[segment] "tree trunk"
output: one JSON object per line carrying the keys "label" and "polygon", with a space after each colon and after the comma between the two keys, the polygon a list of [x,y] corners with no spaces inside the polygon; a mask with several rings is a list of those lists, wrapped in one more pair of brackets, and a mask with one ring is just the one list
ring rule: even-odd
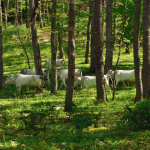
{"label": "tree trunk", "polygon": [[43,12],[42,14],[43,18],[43,25],[45,28],[46,23],[45,25],[45,13],[46,15],[45,10],[46,10],[45,7],[46,9],[46,4],[45,0],[43,0],[43,4],[42,8]]}
{"label": "tree trunk", "polygon": [[52,82],[51,93],[53,93],[57,92],[57,70],[56,66],[57,52],[56,36],[56,0],[52,0],[52,8],[51,23],[51,32],[52,30],[51,35],[51,43],[52,55],[51,59],[52,65]]}
{"label": "tree trunk", "polygon": [[[34,5],[35,7],[34,2],[34,0],[29,0],[30,11],[29,14],[31,19],[30,23],[31,25],[32,41],[33,48],[34,52],[34,60],[36,72],[37,75],[42,75],[41,61],[40,52],[39,45],[37,37],[36,24],[36,16],[33,16],[33,14],[35,14],[34,10],[35,12]],[[35,4],[37,4],[37,2],[39,1],[35,0]],[[32,24],[31,22],[32,20]]]}
{"label": "tree trunk", "polygon": [[150,95],[150,37],[149,39],[150,33],[150,29],[149,31],[150,23],[150,1],[148,0],[144,0],[143,5],[143,67],[142,74],[143,90],[143,96],[145,97],[146,95]]}
{"label": "tree trunk", "polygon": [[41,6],[40,4],[38,11],[38,16],[40,24],[40,28],[43,28],[43,24],[41,12]]}
{"label": "tree trunk", "polygon": [[24,24],[23,23],[22,16],[22,0],[20,2],[20,25]]}
{"label": "tree trunk", "polygon": [[69,7],[69,22],[68,39],[68,78],[66,94],[65,103],[65,111],[70,112],[72,111],[72,105],[73,107],[72,102],[73,93],[74,83],[74,78],[75,62],[75,0],[70,0]]}
{"label": "tree trunk", "polygon": [[28,7],[28,0],[26,0],[25,4],[26,6],[25,10],[26,12],[26,28],[29,28],[29,17],[28,19],[29,15],[28,12],[29,14]]}
{"label": "tree trunk", "polygon": [[46,13],[47,21],[47,25],[49,25],[49,14],[48,7],[49,3],[48,0],[47,0],[46,5]]}
{"label": "tree trunk", "polygon": [[4,0],[3,2],[4,6],[3,4],[4,8],[4,25],[6,29],[7,27],[7,20],[8,16],[7,16],[9,4],[9,0]]}
{"label": "tree trunk", "polygon": [[2,13],[1,0],[0,1],[0,90],[4,87],[3,82],[3,44],[2,31]]}
{"label": "tree trunk", "polygon": [[88,64],[89,62],[89,54],[90,40],[90,31],[92,18],[91,15],[92,11],[91,13],[91,0],[89,2],[89,20],[87,26],[87,39],[86,50],[85,59],[85,63]]}
{"label": "tree trunk", "polygon": [[15,26],[18,26],[18,0],[15,0],[15,6],[14,19]]}
{"label": "tree trunk", "polygon": [[[95,35],[94,28],[94,14],[92,17],[91,32],[91,60],[90,69],[90,73],[95,74],[95,37],[94,33]],[[94,13],[94,6],[95,0],[92,0],[91,2],[91,6],[92,8],[91,9],[93,15]]]}
{"label": "tree trunk", "polygon": [[136,87],[136,93],[135,102],[140,101],[144,100],[143,99],[143,92],[142,81],[141,76],[140,63],[139,48],[138,46],[139,44],[138,40],[139,36],[139,31],[140,21],[141,5],[141,0],[136,0],[135,5],[135,9],[134,24],[134,36],[133,38],[134,42],[133,40],[134,54],[134,61],[135,71]]}
{"label": "tree trunk", "polygon": [[96,74],[96,81],[97,93],[97,97],[98,101],[106,101],[105,85],[104,80],[104,73],[103,56],[103,30],[102,26],[103,28],[102,13],[102,0],[97,0],[95,4],[95,8],[94,21],[95,37],[95,58]]}
{"label": "tree trunk", "polygon": [[[113,20],[114,29],[113,30],[113,43],[115,46],[116,42],[116,31],[117,25],[116,24],[117,20],[116,16]],[[114,0],[114,10],[116,7],[116,0]]]}
{"label": "tree trunk", "polygon": [[113,51],[113,46],[112,31],[112,14],[113,0],[107,0],[106,7],[106,52],[105,67],[105,74],[107,73],[109,69],[112,69]]}
{"label": "tree trunk", "polygon": [[[58,34],[58,38],[59,46],[59,57],[60,59],[64,58],[64,52],[62,42],[62,34],[60,29],[59,29]],[[58,28],[60,28],[60,24],[59,22],[58,25],[57,23]]]}

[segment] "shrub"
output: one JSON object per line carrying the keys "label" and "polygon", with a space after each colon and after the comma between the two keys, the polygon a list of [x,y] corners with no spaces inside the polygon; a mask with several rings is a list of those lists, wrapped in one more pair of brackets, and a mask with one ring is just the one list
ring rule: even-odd
{"label": "shrub", "polygon": [[147,100],[142,102],[137,103],[135,107],[133,108],[128,107],[130,106],[126,106],[125,111],[125,113],[123,117],[121,118],[122,122],[126,124],[128,128],[133,129],[131,130],[145,129],[149,129],[150,127],[150,101]]}

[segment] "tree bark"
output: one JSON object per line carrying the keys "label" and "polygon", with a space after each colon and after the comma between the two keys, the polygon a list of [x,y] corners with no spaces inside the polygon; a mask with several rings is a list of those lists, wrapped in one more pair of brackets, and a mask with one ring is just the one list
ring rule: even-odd
{"label": "tree bark", "polygon": [[143,96],[145,97],[146,95],[150,95],[150,37],[149,39],[150,35],[150,29],[149,31],[150,23],[150,1],[148,0],[144,0],[143,5],[143,67],[142,74],[143,90]]}
{"label": "tree bark", "polygon": [[139,43],[138,41],[139,35],[139,31],[140,21],[141,5],[141,0],[136,0],[135,3],[135,9],[134,24],[134,34],[133,38],[134,42],[133,40],[134,54],[134,60],[135,72],[136,88],[136,93],[135,102],[140,101],[144,100],[143,99],[143,92],[142,81],[141,77],[140,62],[139,49],[139,45],[138,47]]}
{"label": "tree bark", "polygon": [[60,29],[60,23],[57,24],[59,30],[58,31],[58,35],[59,49],[59,57],[60,59],[64,58],[64,52],[62,42],[62,31]]}
{"label": "tree bark", "polygon": [[4,6],[3,4],[4,8],[4,24],[5,28],[7,28],[7,24],[8,14],[9,0],[4,0],[3,2]]}
{"label": "tree bark", "polygon": [[112,31],[112,14],[113,0],[107,0],[106,7],[106,52],[105,67],[105,71],[104,69],[105,74],[107,73],[109,69],[112,69],[113,51],[113,46]]}
{"label": "tree bark", "polygon": [[24,24],[23,23],[22,16],[22,0],[20,2],[20,25]]}
{"label": "tree bark", "polygon": [[4,87],[3,80],[3,43],[2,30],[2,13],[1,0],[0,1],[0,90]]}
{"label": "tree bark", "polygon": [[52,0],[52,8],[51,23],[51,47],[52,51],[51,55],[52,55],[51,59],[52,65],[52,82],[51,93],[55,93],[57,90],[57,70],[56,66],[57,52],[56,36],[56,0]]}
{"label": "tree bark", "polygon": [[95,37],[94,33],[95,35],[94,28],[94,8],[95,0],[93,0],[91,1],[92,5],[91,3],[92,7],[91,5],[92,8],[91,9],[93,16],[92,17],[91,32],[91,60],[90,69],[90,73],[95,74]]}
{"label": "tree bark", "polygon": [[68,38],[68,78],[66,94],[65,103],[65,111],[70,112],[72,111],[72,105],[73,107],[72,102],[73,94],[74,82],[74,78],[75,62],[75,0],[70,0],[69,7],[69,21]]}
{"label": "tree bark", "polygon": [[41,5],[39,5],[38,13],[38,17],[40,22],[40,28],[43,28],[43,24],[41,12]]}
{"label": "tree bark", "polygon": [[104,73],[103,56],[103,30],[102,26],[103,28],[102,13],[102,0],[96,0],[95,7],[94,21],[95,37],[95,58],[96,74],[96,81],[97,93],[97,97],[98,101],[106,101],[105,85],[104,80]]}
{"label": "tree bark", "polygon": [[14,19],[15,26],[18,26],[18,0],[15,0],[15,6]]}
{"label": "tree bark", "polygon": [[90,40],[90,31],[92,18],[91,15],[91,0],[89,2],[89,20],[87,26],[87,39],[86,50],[85,59],[85,63],[88,64],[89,62],[89,54]]}
{"label": "tree bark", "polygon": [[36,13],[33,11],[37,10],[35,8],[37,6],[37,2],[39,2],[35,0],[36,4],[34,8],[34,1],[34,0],[29,0],[30,10],[29,14],[32,22],[31,28],[32,38],[32,42],[34,53],[34,60],[36,72],[37,75],[42,75],[41,61],[40,52],[39,45],[37,37],[36,24],[36,16],[32,15]]}

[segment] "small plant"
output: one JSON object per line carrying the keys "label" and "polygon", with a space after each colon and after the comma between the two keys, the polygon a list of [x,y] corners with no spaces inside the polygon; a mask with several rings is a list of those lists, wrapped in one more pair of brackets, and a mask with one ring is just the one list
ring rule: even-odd
{"label": "small plant", "polygon": [[149,129],[150,127],[150,101],[147,100],[142,102],[137,103],[135,107],[133,108],[128,107],[130,106],[126,106],[125,111],[125,113],[123,117],[122,118],[122,122],[126,124],[128,128],[129,126],[129,128],[134,130],[143,129]]}

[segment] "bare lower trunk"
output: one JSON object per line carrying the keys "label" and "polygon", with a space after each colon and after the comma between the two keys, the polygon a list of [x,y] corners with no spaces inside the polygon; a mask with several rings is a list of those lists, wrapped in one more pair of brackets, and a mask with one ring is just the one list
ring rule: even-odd
{"label": "bare lower trunk", "polygon": [[[0,89],[2,89],[4,87],[3,82],[3,44],[2,31],[2,24],[0,24]],[[0,5],[0,7],[1,7],[1,6]]]}
{"label": "bare lower trunk", "polygon": [[66,94],[65,103],[65,111],[70,112],[72,111],[72,105],[73,107],[72,101],[73,95],[74,81],[74,77],[75,61],[75,0],[70,0],[69,7],[69,22],[68,39],[68,78]]}
{"label": "bare lower trunk", "polygon": [[97,0],[95,4],[95,8],[94,21],[94,28],[96,32],[95,33],[95,58],[96,74],[96,81],[97,93],[97,97],[98,101],[106,101],[105,85],[104,80],[104,74],[103,57],[103,29],[102,12],[102,0]]}
{"label": "bare lower trunk", "polygon": [[144,0],[143,7],[143,69],[142,74],[143,90],[143,96],[145,97],[146,95],[150,95],[150,37],[149,39],[150,35],[150,29],[149,31],[150,23],[150,1],[148,0]]}
{"label": "bare lower trunk", "polygon": [[52,55],[51,59],[52,65],[52,82],[51,93],[55,93],[57,90],[57,70],[56,66],[57,52],[56,32],[56,0],[53,0],[52,2],[53,4],[52,3],[52,8],[51,23],[51,31],[52,29],[51,36],[51,43]]}
{"label": "bare lower trunk", "polygon": [[113,51],[113,46],[112,31],[112,10],[113,0],[109,0],[108,2],[107,0],[106,9],[106,52],[105,67],[105,74],[107,73],[109,69],[112,69]]}
{"label": "bare lower trunk", "polygon": [[[90,69],[90,73],[93,73],[94,75],[95,71],[95,38],[94,23],[94,16],[92,16],[91,32],[91,60]],[[93,10],[91,10],[94,15],[94,4],[95,0],[92,0],[91,4],[92,2],[91,6],[92,4],[92,8],[91,9]]]}
{"label": "bare lower trunk", "polygon": [[32,15],[35,14],[34,5],[35,7],[34,2],[33,0],[29,0],[30,6],[30,17],[32,21],[31,29],[32,37],[32,42],[34,53],[34,60],[36,72],[37,75],[42,75],[43,73],[42,74],[41,61],[40,52],[39,45],[37,37],[36,24],[36,16]]}

